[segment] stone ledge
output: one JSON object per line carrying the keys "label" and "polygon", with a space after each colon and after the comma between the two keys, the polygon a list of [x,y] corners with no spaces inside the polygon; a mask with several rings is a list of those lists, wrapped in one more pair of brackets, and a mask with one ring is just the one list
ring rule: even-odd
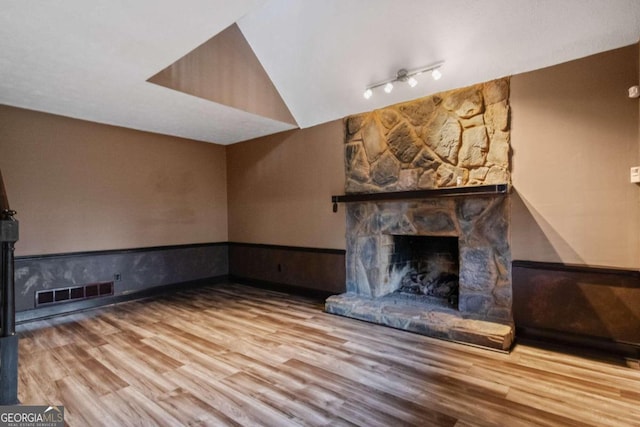
{"label": "stone ledge", "polygon": [[432,337],[474,345],[502,351],[509,351],[514,339],[514,325],[493,322],[489,321],[464,318],[458,311],[417,301],[408,304],[404,298],[394,295],[388,295],[376,298],[371,298],[349,293],[329,297],[325,304],[325,312],[371,322]]}

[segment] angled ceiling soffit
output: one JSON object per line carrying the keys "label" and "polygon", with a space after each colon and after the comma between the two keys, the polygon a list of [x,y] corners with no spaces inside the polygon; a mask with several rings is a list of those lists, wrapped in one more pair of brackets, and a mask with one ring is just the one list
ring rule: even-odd
{"label": "angled ceiling soffit", "polygon": [[237,25],[235,23],[230,26],[147,80],[149,82],[267,118],[297,126],[294,118]]}

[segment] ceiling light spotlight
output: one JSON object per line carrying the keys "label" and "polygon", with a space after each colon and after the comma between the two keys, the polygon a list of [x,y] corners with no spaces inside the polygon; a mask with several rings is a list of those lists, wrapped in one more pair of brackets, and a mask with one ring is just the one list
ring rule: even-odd
{"label": "ceiling light spotlight", "polygon": [[423,73],[430,72],[434,80],[441,79],[442,75],[439,69],[445,62],[439,62],[419,69],[409,70],[402,68],[397,72],[395,77],[374,84],[367,87],[363,95],[365,99],[370,99],[373,94],[373,90],[379,87],[383,87],[383,90],[387,93],[391,93],[393,89],[393,83],[398,82],[405,82],[412,88],[418,84],[418,81],[415,77]]}

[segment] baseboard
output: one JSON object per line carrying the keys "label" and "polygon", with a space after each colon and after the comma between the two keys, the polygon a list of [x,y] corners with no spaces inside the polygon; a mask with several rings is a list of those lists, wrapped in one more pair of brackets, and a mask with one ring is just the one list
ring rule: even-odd
{"label": "baseboard", "polygon": [[544,329],[516,327],[516,336],[518,341],[525,340],[529,343],[546,347],[550,346],[561,349],[562,351],[582,355],[588,355],[595,354],[599,356],[606,355],[617,355],[638,360],[640,357],[640,344],[623,342],[590,336],[575,334]]}
{"label": "baseboard", "polygon": [[274,282],[254,279],[236,276],[229,276],[229,281],[232,282],[254,287],[262,289],[266,289],[290,294],[302,296],[314,299],[324,302],[324,300],[330,296],[336,294],[333,292],[309,288]]}
{"label": "baseboard", "polygon": [[91,299],[48,306],[20,312],[16,313],[16,324],[20,324],[30,322],[92,309],[119,303],[163,295],[181,290],[192,289],[228,282],[229,278],[227,275],[213,277],[160,286],[120,295]]}

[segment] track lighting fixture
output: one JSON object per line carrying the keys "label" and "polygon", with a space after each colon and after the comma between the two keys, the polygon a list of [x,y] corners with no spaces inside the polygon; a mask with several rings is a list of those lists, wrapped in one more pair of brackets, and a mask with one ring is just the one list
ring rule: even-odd
{"label": "track lighting fixture", "polygon": [[442,62],[441,62],[410,71],[403,69],[398,70],[395,77],[374,84],[367,87],[363,95],[365,99],[370,99],[373,95],[373,90],[382,86],[385,93],[391,93],[394,87],[394,82],[405,82],[412,88],[418,84],[418,80],[414,77],[423,73],[430,72],[433,79],[438,80],[443,76],[439,69],[444,63]]}

